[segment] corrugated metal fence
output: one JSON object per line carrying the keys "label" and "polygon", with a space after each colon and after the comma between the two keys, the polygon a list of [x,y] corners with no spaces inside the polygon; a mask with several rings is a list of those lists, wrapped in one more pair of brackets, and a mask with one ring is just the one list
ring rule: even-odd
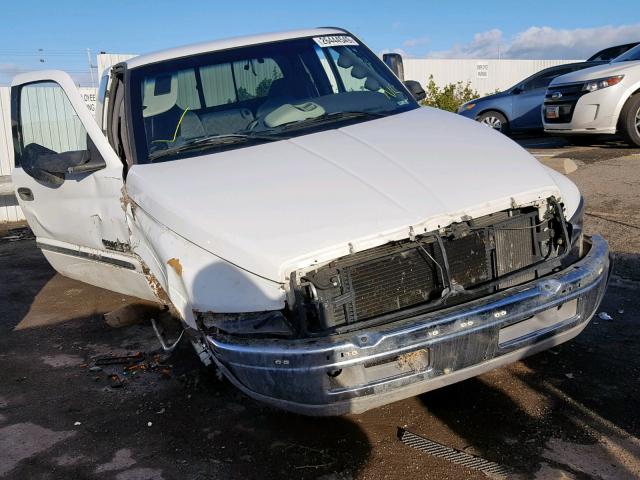
{"label": "corrugated metal fence", "polygon": [[[10,175],[13,165],[13,149],[11,135],[10,110],[10,89],[7,87],[0,87],[0,179],[5,178]],[[21,220],[24,218],[15,198],[10,195],[2,195],[0,191],[0,222],[15,221]],[[0,184],[0,190],[4,189],[8,189],[9,184],[6,181]]]}
{"label": "corrugated metal fence", "polygon": [[[416,80],[425,86],[431,74],[438,86],[461,81],[465,83],[469,81],[472,88],[483,94],[506,89],[539,70],[560,64],[574,62],[570,60],[490,60],[450,59],[404,59],[406,79]],[[17,221],[24,218],[15,198],[10,195],[2,195],[2,190],[8,186],[7,182],[13,166],[13,149],[11,137],[10,106],[10,87],[0,87],[0,222]],[[133,56],[122,54],[100,54],[98,58],[98,69],[99,75],[108,67]],[[80,94],[90,110],[95,111],[96,90],[92,88],[80,88]],[[42,99],[53,110],[56,104],[56,98]]]}
{"label": "corrugated metal fence", "polygon": [[487,60],[477,59],[404,59],[405,79],[418,81],[425,87],[431,74],[436,84],[441,87],[449,83],[464,82],[470,82],[470,86],[481,95],[493,93],[497,90],[504,91],[527,77],[545,68],[579,61],[581,60],[505,60],[491,59]]}

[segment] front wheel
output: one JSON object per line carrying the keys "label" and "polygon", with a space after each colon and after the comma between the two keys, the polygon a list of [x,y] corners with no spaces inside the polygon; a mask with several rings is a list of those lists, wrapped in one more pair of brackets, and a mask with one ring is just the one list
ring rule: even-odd
{"label": "front wheel", "polygon": [[635,94],[627,101],[621,112],[619,122],[619,127],[620,133],[626,142],[633,147],[640,147],[640,94]]}
{"label": "front wheel", "polygon": [[476,118],[476,120],[484,125],[488,126],[502,133],[508,133],[508,121],[504,115],[496,111],[489,111],[483,113]]}

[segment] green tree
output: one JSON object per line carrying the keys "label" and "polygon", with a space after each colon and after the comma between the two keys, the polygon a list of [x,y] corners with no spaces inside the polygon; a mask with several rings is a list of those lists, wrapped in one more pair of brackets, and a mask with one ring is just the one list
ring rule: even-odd
{"label": "green tree", "polygon": [[430,75],[426,90],[426,97],[422,102],[423,105],[437,108],[452,112],[457,112],[461,105],[469,101],[479,97],[478,92],[471,88],[471,83],[467,82],[466,84],[461,81],[448,84],[441,88],[435,83],[432,75]]}

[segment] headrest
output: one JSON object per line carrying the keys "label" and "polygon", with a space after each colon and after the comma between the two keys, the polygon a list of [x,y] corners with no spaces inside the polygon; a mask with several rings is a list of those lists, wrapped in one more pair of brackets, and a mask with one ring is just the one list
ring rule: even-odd
{"label": "headrest", "polygon": [[176,104],[178,93],[178,80],[176,75],[171,75],[169,81],[169,76],[165,75],[158,75],[157,77],[145,78],[143,93],[143,117],[148,117],[157,115],[165,112],[169,110]]}
{"label": "headrest", "polygon": [[354,60],[352,56],[344,53],[341,53],[339,57],[337,62],[338,66],[339,66],[346,69],[354,65]]}

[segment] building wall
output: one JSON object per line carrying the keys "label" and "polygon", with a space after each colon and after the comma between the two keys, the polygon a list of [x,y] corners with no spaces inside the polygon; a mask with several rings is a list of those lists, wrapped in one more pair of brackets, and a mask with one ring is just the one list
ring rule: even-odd
{"label": "building wall", "polygon": [[441,87],[447,84],[462,81],[463,83],[470,82],[472,88],[482,95],[493,93],[497,90],[504,91],[529,76],[543,69],[563,64],[577,62],[581,60],[504,60],[492,59],[488,60],[476,59],[417,59],[405,58],[403,61],[406,80],[415,80],[426,86],[431,74],[437,85]]}

